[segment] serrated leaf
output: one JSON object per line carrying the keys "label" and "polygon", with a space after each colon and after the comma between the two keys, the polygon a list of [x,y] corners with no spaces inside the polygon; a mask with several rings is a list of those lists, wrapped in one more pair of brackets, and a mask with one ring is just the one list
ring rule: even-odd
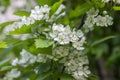
{"label": "serrated leaf", "polygon": [[46,5],[44,4],[51,5],[52,4],[52,0],[37,0],[38,5],[41,6]]}
{"label": "serrated leaf", "polygon": [[8,46],[6,42],[2,41],[0,41],[0,48],[7,48]]}
{"label": "serrated leaf", "polygon": [[63,1],[64,0],[60,0],[60,1],[55,3],[51,8],[50,13],[50,15],[53,15],[62,3]]}
{"label": "serrated leaf", "polygon": [[51,40],[40,39],[39,37],[39,39],[35,39],[35,44],[36,48],[46,48],[50,46],[55,42]]}
{"label": "serrated leaf", "polygon": [[30,12],[24,11],[15,11],[14,14],[18,16],[28,16],[26,17],[30,16]]}

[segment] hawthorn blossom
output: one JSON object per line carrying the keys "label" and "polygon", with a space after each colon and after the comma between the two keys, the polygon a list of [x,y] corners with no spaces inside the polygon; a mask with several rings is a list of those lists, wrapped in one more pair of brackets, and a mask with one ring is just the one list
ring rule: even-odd
{"label": "hawthorn blossom", "polygon": [[85,38],[83,32],[80,30],[76,31],[75,29],[71,30],[69,26],[64,27],[64,25],[60,24],[59,25],[55,24],[53,24],[52,28],[53,32],[51,33],[50,34],[51,39],[52,38],[60,44],[62,45],[67,44],[69,44],[71,41],[73,43],[73,47],[79,50],[83,50],[84,48],[83,49],[83,45],[85,42]]}

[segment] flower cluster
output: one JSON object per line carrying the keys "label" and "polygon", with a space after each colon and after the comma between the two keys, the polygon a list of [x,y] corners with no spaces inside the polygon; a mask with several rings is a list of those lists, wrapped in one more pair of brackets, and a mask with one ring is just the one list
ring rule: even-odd
{"label": "flower cluster", "polygon": [[77,50],[72,47],[66,46],[58,46],[60,47],[56,47],[55,50],[54,48],[52,54],[51,55],[43,54],[38,54],[37,56],[33,55],[27,51],[23,49],[20,54],[21,54],[21,59],[19,59],[17,58],[12,61],[12,65],[14,66],[19,65],[25,67],[26,67],[36,62],[44,63],[50,60],[58,61],[59,63],[63,63],[66,68],[65,68],[67,73],[69,74],[73,74],[71,75],[77,80],[85,80],[86,78],[86,76],[87,78],[89,73],[90,75],[90,70],[89,72],[88,67],[87,65],[89,64],[87,56],[84,55],[81,51]]}
{"label": "flower cluster", "polygon": [[[18,26],[19,28],[23,26],[24,25],[29,25],[35,23],[35,21],[39,20],[43,20],[47,22],[47,23],[51,22],[55,23],[53,24],[48,25],[49,31],[50,32],[42,32],[46,38],[51,40],[51,39],[57,42],[58,45],[54,44],[56,45],[52,48],[52,54],[43,54],[39,53],[38,55],[34,55],[24,49],[20,52],[21,58],[17,59],[19,58],[14,59],[11,64],[14,66],[20,65],[20,66],[24,67],[28,67],[28,66],[33,64],[37,62],[40,63],[45,63],[52,60],[59,63],[63,63],[63,66],[65,66],[65,71],[69,74],[70,74],[77,80],[85,80],[88,76],[89,73],[90,75],[90,71],[88,69],[88,60],[87,56],[85,56],[82,52],[82,51],[84,48],[83,46],[86,41],[85,41],[86,39],[83,32],[81,30],[77,30],[74,28],[72,29],[69,25],[65,26],[62,24],[57,24],[52,20],[55,20],[61,16],[64,16],[65,14],[66,13],[61,10],[65,9],[65,7],[64,5],[60,5],[60,6],[52,16],[49,16],[50,9],[51,8],[46,5],[42,6],[43,7],[36,6],[35,9],[31,10],[31,13],[29,17],[22,17],[20,21],[19,22],[15,22],[14,25]],[[88,12],[88,14],[92,15],[95,18],[98,14],[98,12],[92,14],[92,12]],[[38,71],[34,72],[37,73],[37,72]],[[90,21],[89,23],[91,23]],[[72,48],[71,46],[72,44]]]}
{"label": "flower cluster", "polygon": [[69,47],[67,46],[61,46],[54,48],[52,54],[53,55],[47,55],[48,58],[53,60],[56,61],[60,60],[62,58],[66,57],[69,53]]}
{"label": "flower cluster", "polygon": [[11,64],[14,66],[18,65],[16,64],[23,66],[23,67],[27,67],[29,65],[34,63],[35,61],[36,63],[36,58],[37,60],[36,56],[35,56],[23,49],[20,53],[21,57],[21,59],[16,58],[16,59],[13,60]]}
{"label": "flower cluster", "polygon": [[88,32],[94,29],[94,25],[99,26],[103,26],[101,27],[105,26],[105,27],[109,26],[113,24],[113,18],[108,15],[103,15],[105,16],[98,15],[99,11],[100,10],[96,10],[93,8],[91,9],[87,12],[87,17],[85,21],[85,25],[84,23],[83,27],[86,33],[87,32]]}
{"label": "flower cluster", "polygon": [[74,48],[76,48],[77,50],[81,50],[85,49],[83,47],[84,42],[85,44],[85,38],[83,32],[81,30],[75,31],[75,29],[71,30],[70,27],[70,26],[63,27],[65,26],[61,24],[56,25],[58,24],[53,24],[52,29],[52,33],[50,33],[50,37],[51,37],[60,44],[62,45],[66,44],[70,44],[68,43],[72,42]]}
{"label": "flower cluster", "polygon": [[25,16],[21,17],[21,20],[15,23],[19,29],[21,27],[24,25],[28,25],[32,24],[37,20],[47,20],[49,18],[49,14],[50,8],[48,5],[46,5],[39,7],[40,6],[36,6],[33,10],[31,10],[30,16],[28,17]]}
{"label": "flower cluster", "polygon": [[34,21],[41,20],[45,20],[47,22],[52,22],[59,18],[63,16],[65,16],[66,13],[63,11],[61,10],[65,9],[65,6],[64,5],[60,5],[60,6],[52,16],[50,16],[50,9],[51,9],[48,5],[44,5],[44,6],[39,7],[41,6],[34,6],[36,7],[32,10],[31,11],[30,15],[31,16],[27,17],[26,16],[20,17],[20,20],[16,22],[15,22],[11,25],[9,25],[13,28],[7,31],[10,32],[8,31],[13,31],[17,28],[20,28],[25,25],[35,24],[34,23],[36,22]]}
{"label": "flower cluster", "polygon": [[67,72],[67,73],[72,74],[73,77],[77,80],[86,80],[86,76],[87,78],[89,73],[90,75],[90,71],[88,70],[88,66],[87,65],[89,64],[87,56],[84,55],[81,51],[75,50],[72,48],[71,47],[69,55],[66,57],[64,57],[61,61],[60,59],[60,63],[64,63],[65,69]]}
{"label": "flower cluster", "polygon": [[11,71],[7,73],[5,77],[4,76],[3,80],[14,80],[14,79],[19,77],[21,75],[21,71],[18,71],[18,69],[12,69]]}

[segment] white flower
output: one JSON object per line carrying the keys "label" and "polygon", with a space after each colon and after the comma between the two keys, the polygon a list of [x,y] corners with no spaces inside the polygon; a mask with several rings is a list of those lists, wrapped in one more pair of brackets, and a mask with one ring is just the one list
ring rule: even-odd
{"label": "white flower", "polygon": [[74,28],[71,32],[70,26],[68,25],[64,27],[64,25],[60,24],[59,25],[53,24],[52,29],[53,30],[50,34],[51,39],[52,38],[60,44],[64,45],[65,44],[69,44],[71,42],[78,42],[84,35],[82,31],[81,30],[75,31],[75,30]]}
{"label": "white flower", "polygon": [[3,80],[14,80],[14,78],[18,78],[21,74],[21,72],[16,69],[12,69],[11,71],[7,73],[6,78],[5,76]]}
{"label": "white flower", "polygon": [[31,10],[31,12],[30,17],[34,19],[35,20],[40,20],[45,19],[46,21],[49,17],[50,6],[49,8],[48,5],[46,5],[39,7],[40,6],[36,6],[35,9]]}
{"label": "white flower", "polygon": [[21,60],[20,58],[19,63],[20,64],[26,67],[27,66],[30,64],[34,64],[32,63],[36,62],[36,56],[35,56],[23,49],[21,53],[20,52],[21,56]]}
{"label": "white flower", "polygon": [[72,74],[73,77],[77,80],[87,80],[85,79],[89,76],[87,75],[91,73],[90,72],[87,65],[89,64],[88,61],[87,55],[86,57],[85,54],[80,51],[76,50],[75,50],[72,48],[71,47],[69,52],[71,52],[65,57],[61,60],[58,62],[63,63],[64,63],[65,68],[66,66],[65,70],[68,74]]}
{"label": "white flower", "polygon": [[20,53],[21,57],[20,59],[16,58],[17,59],[13,60],[11,64],[14,66],[18,65],[16,64],[23,66],[23,67],[27,67],[27,66],[36,62],[36,56],[35,56],[23,49]]}
{"label": "white flower", "polygon": [[[52,28],[53,32],[51,33],[50,34],[51,39],[52,38],[60,44],[64,45],[62,44],[68,44],[69,42],[69,34],[70,30],[69,26],[65,27],[63,26],[65,25],[59,24],[60,25],[53,24]],[[67,31],[68,31],[68,32],[67,33]]]}
{"label": "white flower", "polygon": [[106,24],[108,25],[112,25],[113,23],[113,18],[111,16],[107,15],[105,16],[106,20]]}
{"label": "white flower", "polygon": [[69,38],[70,36],[70,41],[73,42],[77,42],[79,39],[78,34],[75,30],[74,28],[72,32],[71,31]]}
{"label": "white flower", "polygon": [[64,33],[59,33],[58,36],[58,40],[57,38],[58,43],[63,44],[61,45],[65,44],[69,44],[69,38],[67,34],[66,36],[66,32],[62,32]]}
{"label": "white flower", "polygon": [[95,19],[95,22],[97,26],[107,26],[105,27],[112,25],[113,24],[113,20],[112,22],[113,18],[108,15],[103,16],[105,17],[99,15],[99,17],[98,15]]}
{"label": "white flower", "polygon": [[21,20],[22,20],[21,24],[22,23],[26,25],[29,25],[34,23],[35,21],[30,17],[23,16]]}
{"label": "white flower", "polygon": [[93,30],[94,29],[94,25],[95,21],[94,23],[94,17],[92,16],[88,16],[85,21],[85,25],[84,23],[83,28],[84,28],[86,33]]}
{"label": "white flower", "polygon": [[36,61],[38,62],[45,63],[47,60],[47,56],[44,54],[38,54],[37,57]]}
{"label": "white flower", "polygon": [[105,27],[104,26],[106,27],[109,26],[113,24],[113,18],[106,14],[108,13],[105,11],[103,11],[104,16],[98,15],[99,11],[100,10],[96,10],[93,8],[91,9],[87,12],[87,17],[83,26],[84,30],[85,34],[86,33],[93,30],[94,29],[94,25],[99,26]]}
{"label": "white flower", "polygon": [[88,16],[93,16],[94,17],[98,15],[99,11],[100,10],[96,10],[93,8],[91,8],[87,13]]}
{"label": "white flower", "polygon": [[11,65],[16,66],[17,65],[19,61],[18,62],[18,58],[17,58],[13,60],[11,64]]}
{"label": "white flower", "polygon": [[44,5],[43,7],[42,5],[40,9],[42,13],[49,13],[50,9],[51,8],[47,5]]}
{"label": "white flower", "polygon": [[66,47],[62,46],[59,46],[61,47],[55,47],[55,49],[53,49],[52,56],[53,56],[53,60],[57,61],[58,60],[61,58],[62,58],[68,55],[69,53],[69,47],[65,46]]}
{"label": "white flower", "polygon": [[74,48],[76,48],[78,50],[83,50],[84,49],[83,45],[85,42],[85,37],[84,37],[79,41],[75,42],[72,44]]}
{"label": "white flower", "polygon": [[14,78],[16,78],[20,76],[21,74],[21,72],[16,69],[12,69],[9,74],[11,75],[8,75]]}

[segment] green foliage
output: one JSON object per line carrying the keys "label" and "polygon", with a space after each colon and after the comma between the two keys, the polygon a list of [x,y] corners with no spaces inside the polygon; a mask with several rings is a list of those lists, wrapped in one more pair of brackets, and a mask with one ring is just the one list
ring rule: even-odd
{"label": "green foliage", "polygon": [[33,27],[33,25],[28,25],[30,26],[22,26],[21,28],[17,28],[14,30],[9,32],[9,34],[26,34],[31,33],[31,27]]}
{"label": "green foliage", "polygon": [[51,5],[52,4],[52,0],[36,0],[39,6],[41,6],[46,5],[44,4]]}
{"label": "green foliage", "polygon": [[21,16],[26,16],[26,17],[30,16],[30,13],[26,11],[16,11],[15,10],[14,15]]}
{"label": "green foliage", "polygon": [[62,4],[63,0],[59,0],[61,1],[57,2],[54,4],[53,5],[51,8],[50,13],[50,15],[53,15],[61,4]]}
{"label": "green foliage", "polygon": [[7,48],[8,46],[6,42],[2,41],[0,41],[0,48]]}
{"label": "green foliage", "polygon": [[72,10],[69,15],[70,18],[75,18],[80,16],[85,13],[87,12],[85,11],[87,11],[94,6],[91,5],[94,3],[90,2],[87,2],[81,5],[79,5],[74,9],[76,10]]}
{"label": "green foliage", "polygon": [[0,67],[5,65],[8,64],[9,64],[10,59],[6,59],[0,62]]}
{"label": "green foliage", "polygon": [[112,38],[116,38],[116,36],[110,36],[106,37],[97,41],[96,41],[91,45],[94,46],[103,42],[107,40]]}
{"label": "green foliage", "polygon": [[10,21],[2,23],[0,25],[0,32],[2,32],[5,27],[13,23],[15,21]]}
{"label": "green foliage", "polygon": [[52,54],[52,46],[50,46],[46,48],[36,48],[34,44],[33,46],[31,46],[29,47],[29,51],[34,54],[39,54],[37,53],[46,54]]}
{"label": "green foliage", "polygon": [[110,66],[110,64],[115,62],[116,60],[120,58],[120,53],[119,55],[120,51],[120,46],[117,46],[113,48],[112,54],[108,59],[107,64],[109,64]]}
{"label": "green foliage", "polygon": [[115,6],[112,8],[116,11],[120,11],[120,6]]}
{"label": "green foliage", "polygon": [[106,54],[108,51],[108,46],[106,44],[102,43],[100,44],[98,45],[100,46],[96,46],[92,48],[91,53],[95,55],[96,59],[98,59],[104,55],[102,54]]}
{"label": "green foliage", "polygon": [[0,5],[7,7],[10,5],[10,0],[0,0]]}
{"label": "green foliage", "polygon": [[55,42],[51,40],[47,40],[39,38],[40,39],[35,39],[35,44],[36,48],[45,48],[50,46]]}
{"label": "green foliage", "polygon": [[[82,52],[86,53],[91,60],[92,57],[93,61],[90,62],[90,66],[91,72],[101,72],[94,66],[99,66],[100,69],[99,63],[95,64],[91,62],[95,62],[101,58],[101,57],[105,59],[105,65],[114,66],[115,68],[120,66],[120,62],[119,64],[120,58],[120,33],[119,24],[120,26],[119,13],[120,7],[116,5],[117,4],[113,5],[110,3],[105,3],[100,0],[75,0],[77,1],[71,0],[36,0],[37,4],[40,6],[47,4],[51,7],[49,16],[51,19],[51,17],[57,10],[62,3],[66,6],[66,15],[58,20],[59,19],[55,19],[54,22],[48,22],[44,20],[36,20],[34,24],[26,25],[24,25],[21,27],[9,32],[9,35],[5,36],[5,38],[0,41],[0,77],[4,75],[12,69],[17,68],[21,70],[22,74],[20,78],[17,79],[20,80],[26,80],[29,76],[30,80],[76,80],[70,75],[72,74],[67,74],[65,70],[63,68],[63,64],[60,64],[59,61],[48,60],[47,63],[40,63],[36,62],[26,67],[20,67],[20,65],[14,67],[10,66],[11,60],[12,59],[5,59],[12,55],[13,60],[15,56],[16,57],[21,58],[20,53],[22,49],[24,49],[29,52],[36,56],[39,54],[47,55],[51,55],[53,51],[53,49],[57,47],[54,45],[61,46],[63,45],[55,44],[57,43],[50,39],[47,39],[46,35],[41,32],[45,32],[47,34],[51,32],[52,31],[48,29],[49,25],[53,25],[53,23],[59,24],[70,25],[72,29],[74,28],[82,30],[86,17],[86,12],[90,9],[94,7],[95,9],[99,9],[99,14],[103,16],[104,16],[103,12],[104,10],[108,12],[107,16],[108,15],[110,14],[114,19],[115,24],[114,22],[113,26],[110,26],[106,28],[96,28],[88,33],[85,33],[86,39],[85,50]],[[32,38],[24,40],[14,38],[13,35],[17,35],[26,34],[31,34]],[[14,23],[16,21],[10,21],[0,24],[0,35],[2,35],[5,27],[9,25]],[[15,11],[14,14],[18,16],[26,16],[26,17],[30,16],[30,13],[26,11]],[[3,5],[7,7],[10,5],[9,0],[0,0],[0,5]],[[99,79],[96,75],[90,74],[89,76],[89,80],[99,80]],[[36,74],[34,70],[37,69],[38,73]],[[70,46],[72,45],[70,42]],[[107,69],[109,69],[108,66]],[[19,26],[14,26],[17,27]],[[45,29],[47,28],[48,30]]]}
{"label": "green foliage", "polygon": [[12,66],[3,66],[2,68],[1,66],[0,72],[5,71],[11,70],[11,69],[15,67]]}
{"label": "green foliage", "polygon": [[90,78],[88,79],[93,80],[99,80],[97,76],[93,74],[90,74]]}
{"label": "green foliage", "polygon": [[60,80],[75,80],[72,76],[67,74],[63,74],[60,78],[62,79]]}

